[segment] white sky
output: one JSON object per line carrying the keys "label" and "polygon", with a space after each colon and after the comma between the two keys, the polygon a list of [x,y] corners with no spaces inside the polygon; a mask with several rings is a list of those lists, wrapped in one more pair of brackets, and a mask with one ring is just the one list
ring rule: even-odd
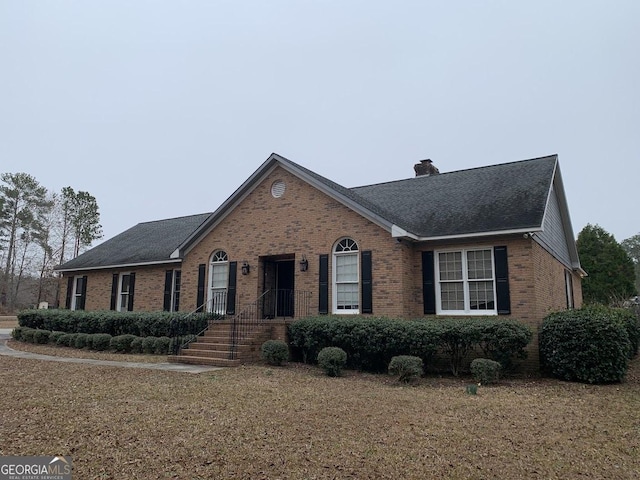
{"label": "white sky", "polygon": [[588,223],[599,224],[620,241],[640,232],[638,165],[640,149],[640,1],[626,1],[292,1],[126,1],[0,0],[0,172],[27,172],[52,191],[68,185],[96,196],[106,240],[140,222],[213,211],[274,151],[347,187],[412,177],[414,162],[430,157],[442,173],[558,153],[575,234]]}

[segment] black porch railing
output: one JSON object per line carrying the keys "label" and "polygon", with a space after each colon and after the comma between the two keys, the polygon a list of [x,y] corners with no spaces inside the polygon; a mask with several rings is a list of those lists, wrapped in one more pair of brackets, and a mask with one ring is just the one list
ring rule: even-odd
{"label": "black porch railing", "polygon": [[[303,318],[310,315],[311,292],[292,290],[268,290],[261,295],[252,303],[243,307],[237,314],[230,318],[230,344],[229,359],[236,359],[239,344],[246,339],[261,326],[273,319]],[[227,302],[226,292],[218,292],[206,303],[180,318],[173,320],[170,329],[171,342],[170,355],[177,355],[186,348],[207,330],[215,324],[225,320],[225,314]],[[193,335],[194,327],[184,328],[196,319],[202,328],[197,329],[197,333]],[[198,317],[202,311],[209,312],[210,317],[203,323],[202,319]]]}
{"label": "black porch railing", "polygon": [[233,317],[230,335],[230,346],[229,359],[236,359],[238,347],[242,341],[250,337],[253,332],[273,318],[301,318],[309,315],[310,309],[311,292],[290,290],[268,290],[240,312]]}
{"label": "black porch railing", "polygon": [[220,292],[215,294],[206,303],[199,306],[194,310],[181,317],[173,319],[170,324],[169,333],[171,340],[170,344],[169,355],[179,355],[182,350],[192,343],[215,323],[224,320],[226,307],[226,301],[227,297],[226,292]]}

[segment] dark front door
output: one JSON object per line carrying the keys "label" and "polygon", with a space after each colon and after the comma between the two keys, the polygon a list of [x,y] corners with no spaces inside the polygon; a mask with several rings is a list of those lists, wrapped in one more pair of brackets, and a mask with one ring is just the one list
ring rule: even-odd
{"label": "dark front door", "polygon": [[276,262],[276,281],[277,285],[276,290],[277,294],[276,301],[276,311],[278,317],[294,317],[294,284],[295,260],[285,260]]}

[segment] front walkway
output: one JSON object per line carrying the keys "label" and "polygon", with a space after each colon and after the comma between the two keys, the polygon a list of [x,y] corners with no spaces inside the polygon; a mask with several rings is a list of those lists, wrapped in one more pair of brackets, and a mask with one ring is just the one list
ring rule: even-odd
{"label": "front walkway", "polygon": [[73,358],[52,356],[14,350],[7,346],[7,340],[11,338],[10,334],[12,329],[0,329],[0,355],[13,357],[46,361],[53,361],[67,363],[73,363],[103,366],[111,366],[129,368],[141,368],[145,369],[173,371],[191,373],[202,373],[221,369],[221,367],[216,367],[168,363],[159,363],[127,362],[89,359]]}

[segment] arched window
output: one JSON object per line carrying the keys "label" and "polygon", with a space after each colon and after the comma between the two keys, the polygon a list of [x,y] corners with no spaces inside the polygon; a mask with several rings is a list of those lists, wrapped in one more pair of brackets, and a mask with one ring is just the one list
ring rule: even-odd
{"label": "arched window", "polygon": [[209,277],[209,285],[207,307],[207,311],[224,315],[226,312],[229,269],[229,263],[227,253],[221,250],[213,252],[210,260]]}
{"label": "arched window", "polygon": [[352,238],[344,238],[337,243],[334,249],[333,256],[333,306],[334,313],[338,313],[347,314],[347,313],[358,314],[360,309],[359,300],[360,296],[359,285],[359,274],[358,245]]}

